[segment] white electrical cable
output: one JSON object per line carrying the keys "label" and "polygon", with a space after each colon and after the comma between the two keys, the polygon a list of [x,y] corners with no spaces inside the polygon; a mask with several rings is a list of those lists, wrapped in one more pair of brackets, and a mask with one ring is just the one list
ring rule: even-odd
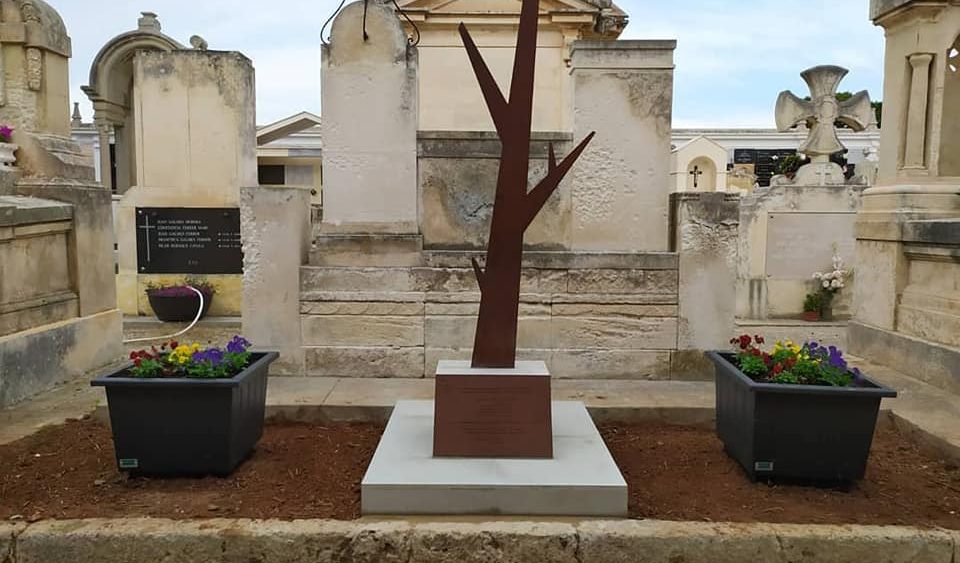
{"label": "white electrical cable", "polygon": [[182,335],[194,327],[201,317],[204,307],[204,296],[202,292],[191,286],[185,286],[199,295],[200,303],[198,311],[193,321],[185,328],[179,332],[171,335],[124,340],[121,342],[124,344],[149,341],[170,339]]}

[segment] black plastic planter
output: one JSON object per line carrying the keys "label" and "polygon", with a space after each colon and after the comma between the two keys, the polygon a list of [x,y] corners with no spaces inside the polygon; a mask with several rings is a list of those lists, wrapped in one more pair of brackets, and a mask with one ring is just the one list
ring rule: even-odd
{"label": "black plastic planter", "polygon": [[189,475],[228,475],[249,455],[262,435],[264,418],[268,367],[278,356],[278,352],[261,352],[252,354],[251,363],[244,371],[228,379],[157,378],[148,379],[129,377],[128,368],[94,379],[91,385],[105,387],[118,467],[133,474],[170,476]]}
{"label": "black plastic planter", "polygon": [[896,397],[897,392],[867,378],[857,387],[839,387],[758,383],[741,372],[736,365],[734,354],[710,351],[706,354],[716,365],[716,425],[717,433],[728,454],[739,462],[752,480],[760,478],[782,478],[832,482],[847,482],[861,479],[864,474],[882,397]]}
{"label": "black plastic planter", "polygon": [[[199,296],[195,294],[189,295],[182,295],[167,296],[148,293],[148,299],[152,309],[159,320],[166,322],[186,322],[193,321],[196,317],[200,302]],[[214,294],[204,294],[204,303],[200,318],[205,317],[213,300]]]}

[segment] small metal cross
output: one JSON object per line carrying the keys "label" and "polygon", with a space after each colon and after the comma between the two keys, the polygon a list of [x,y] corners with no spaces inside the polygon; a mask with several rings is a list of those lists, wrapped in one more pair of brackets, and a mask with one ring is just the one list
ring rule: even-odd
{"label": "small metal cross", "polygon": [[140,212],[144,217],[144,224],[137,227],[141,229],[144,229],[146,242],[146,262],[151,262],[150,245],[150,229],[156,229],[156,227],[149,224],[149,215],[142,212]]}
{"label": "small metal cross", "polygon": [[688,173],[693,176],[693,187],[698,189],[698,184],[699,176],[703,174],[703,171],[699,170],[699,166],[694,166],[693,170]]}

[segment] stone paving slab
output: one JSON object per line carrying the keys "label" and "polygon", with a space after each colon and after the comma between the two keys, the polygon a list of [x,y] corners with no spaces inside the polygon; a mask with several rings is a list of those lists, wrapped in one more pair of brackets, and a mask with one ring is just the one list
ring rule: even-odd
{"label": "stone paving slab", "polygon": [[960,462],[960,396],[954,394],[886,367],[868,362],[859,358],[851,358],[851,363],[857,366],[872,378],[897,390],[899,396],[895,399],[884,399],[884,405],[892,410],[894,422],[900,430],[911,436],[930,453],[944,455],[953,460]]}
{"label": "stone paving slab", "polygon": [[[85,379],[71,381],[22,403],[0,410],[0,445],[11,442],[33,433],[44,426],[64,423],[67,418],[79,418],[92,412],[97,406],[102,397],[102,390],[90,387],[89,381]],[[0,563],[4,561],[0,557]]]}
{"label": "stone paving slab", "polygon": [[5,563],[140,563],[144,561],[230,563],[509,563],[721,563],[772,562],[841,563],[882,561],[886,563],[954,563],[960,535],[955,531],[886,526],[785,525],[658,521],[545,519],[536,522],[523,519],[363,519],[356,521],[301,520],[292,522],[215,519],[199,521],[175,521],[156,519],[45,521],[18,527],[0,523],[0,538],[16,538],[5,554]]}

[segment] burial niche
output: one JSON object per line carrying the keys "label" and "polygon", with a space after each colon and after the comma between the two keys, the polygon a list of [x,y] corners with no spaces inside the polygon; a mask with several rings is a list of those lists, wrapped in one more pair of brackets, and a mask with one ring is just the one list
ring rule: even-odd
{"label": "burial niche", "polygon": [[960,150],[956,149],[960,146],[960,34],[946,52],[946,75],[944,79],[943,101],[941,131],[941,143],[939,149],[939,175],[944,176],[955,177],[960,176]]}

